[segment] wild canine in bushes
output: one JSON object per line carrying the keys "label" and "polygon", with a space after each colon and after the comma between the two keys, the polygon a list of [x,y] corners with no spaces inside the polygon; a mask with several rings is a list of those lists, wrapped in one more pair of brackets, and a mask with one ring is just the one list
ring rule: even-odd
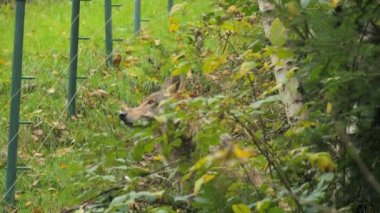
{"label": "wild canine in bushes", "polygon": [[161,107],[160,105],[163,101],[168,99],[176,94],[179,90],[181,86],[181,79],[178,77],[174,77],[166,80],[161,90],[153,93],[146,98],[140,105],[134,108],[128,109],[119,113],[119,117],[122,122],[128,126],[131,127],[135,126],[137,122],[142,120],[148,122],[154,120],[154,117],[158,115]]}
{"label": "wild canine in bushes", "polygon": [[[146,124],[151,122],[155,120],[155,116],[158,116],[162,108],[162,103],[170,98],[178,96],[179,92],[182,87],[182,82],[180,77],[173,77],[166,80],[161,90],[155,92],[150,95],[137,107],[128,109],[119,113],[119,117],[122,122],[126,125],[132,128],[141,126],[141,124]],[[173,158],[178,159],[184,157],[189,158],[191,153],[194,151],[195,147],[193,140],[193,138],[197,131],[196,125],[191,125],[190,131],[175,137],[180,140],[180,145],[174,149],[170,156],[164,156],[164,163],[168,163],[166,158]],[[157,131],[158,135],[166,134],[170,135],[168,129],[168,124],[163,124]],[[182,124],[174,122],[173,125],[178,126]],[[170,138],[169,141],[170,144]]]}

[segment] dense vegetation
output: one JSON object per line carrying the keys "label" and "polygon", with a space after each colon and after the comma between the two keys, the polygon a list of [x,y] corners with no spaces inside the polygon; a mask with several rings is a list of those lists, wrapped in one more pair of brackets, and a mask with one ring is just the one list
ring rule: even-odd
{"label": "dense vegetation", "polygon": [[[132,27],[114,27],[116,36],[127,36],[125,42],[115,45],[116,53],[122,57],[120,68],[106,67],[104,63],[103,42],[103,28],[94,25],[103,21],[101,2],[83,4],[83,33],[91,34],[95,38],[81,45],[80,70],[90,77],[81,84],[78,100],[78,116],[65,121],[64,110],[70,2],[55,2],[40,0],[28,4],[27,14],[24,72],[38,76],[36,82],[24,82],[22,110],[25,119],[33,120],[34,124],[21,130],[20,164],[33,168],[19,173],[16,207],[7,206],[6,210],[17,208],[22,212],[56,212],[62,210],[97,212],[344,212],[377,212],[380,207],[379,161],[380,107],[379,67],[380,59],[380,3],[375,0],[301,0],[272,1],[275,9],[271,16],[271,23],[264,23],[257,0],[179,1],[167,17],[163,0],[146,1],[143,14],[150,19],[139,36],[132,36]],[[160,113],[153,122],[131,128],[119,124],[117,113],[122,108],[137,106],[146,95],[158,90],[169,76],[180,76],[183,84],[180,90],[162,104]],[[0,23],[5,39],[0,41],[0,70],[10,70],[11,40],[12,34],[4,29],[10,29],[14,12],[10,4],[0,8],[0,19],[10,21]],[[294,87],[302,96],[302,109],[298,112],[300,119],[290,123],[281,88],[285,85],[292,89],[291,78],[300,81],[300,87]],[[2,132],[6,132],[9,111],[8,96],[10,89],[9,72],[1,72],[1,103],[7,107],[0,111]],[[131,14],[132,5],[128,4],[114,14],[114,24],[125,23],[125,14]],[[272,71],[285,63],[289,66],[284,81],[279,81]],[[1,173],[4,177],[5,158],[1,163]],[[161,10],[147,10],[154,6],[161,5]],[[4,157],[6,148],[5,144],[1,149]]]}

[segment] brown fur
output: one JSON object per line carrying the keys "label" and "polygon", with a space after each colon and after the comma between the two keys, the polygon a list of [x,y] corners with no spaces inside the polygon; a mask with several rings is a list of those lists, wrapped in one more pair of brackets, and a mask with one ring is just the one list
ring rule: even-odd
{"label": "brown fur", "polygon": [[[166,80],[161,90],[153,93],[146,98],[140,105],[134,108],[127,109],[126,111],[120,112],[119,116],[123,123],[132,128],[136,126],[141,121],[151,122],[160,112],[162,102],[172,97],[177,96],[179,91],[181,87],[181,81],[179,77],[175,77]],[[184,158],[188,159],[195,148],[193,141],[193,132],[191,131],[186,134],[179,136],[179,138],[181,141],[181,146],[174,149],[171,156],[162,156],[165,164]],[[167,134],[167,125],[162,125],[156,134]],[[161,149],[161,147],[159,146],[156,148]],[[181,125],[179,124],[173,124],[176,125]]]}
{"label": "brown fur", "polygon": [[175,77],[169,79],[165,81],[164,85],[160,91],[151,94],[144,100],[140,106],[133,108],[125,110],[127,111],[120,112],[119,117],[127,126],[133,127],[137,120],[141,120],[150,121],[154,119],[154,116],[158,115],[160,108],[160,103],[169,98],[180,89],[181,81],[179,77]]}

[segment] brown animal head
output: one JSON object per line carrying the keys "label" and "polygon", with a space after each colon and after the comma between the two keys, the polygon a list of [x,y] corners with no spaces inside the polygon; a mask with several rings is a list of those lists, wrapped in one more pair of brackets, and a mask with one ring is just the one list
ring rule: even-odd
{"label": "brown animal head", "polygon": [[146,98],[141,105],[134,108],[128,109],[119,113],[119,117],[123,123],[129,126],[129,127],[133,127],[137,121],[142,121],[149,122],[153,120],[155,116],[159,114],[160,108],[160,103],[165,100],[171,97],[179,90],[181,85],[181,81],[179,77],[174,77],[166,80],[161,90],[153,93]]}

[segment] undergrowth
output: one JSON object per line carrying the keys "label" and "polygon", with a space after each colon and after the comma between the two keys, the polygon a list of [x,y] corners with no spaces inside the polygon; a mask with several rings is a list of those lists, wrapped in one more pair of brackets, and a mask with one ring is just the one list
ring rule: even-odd
{"label": "undergrowth", "polygon": [[[250,0],[180,1],[167,15],[165,0],[145,1],[143,15],[148,21],[138,37],[131,34],[131,2],[114,13],[114,36],[124,38],[123,43],[115,43],[115,54],[123,58],[119,69],[104,66],[102,14],[101,2],[82,3],[81,35],[91,35],[92,40],[80,43],[79,72],[89,78],[79,83],[77,116],[65,121],[65,98],[68,55],[69,2],[56,2],[39,0],[29,4],[26,27],[24,73],[37,76],[37,80],[23,83],[22,120],[33,120],[33,125],[22,127],[20,145],[19,164],[31,168],[20,173],[17,188],[17,209],[27,212],[55,212],[60,210],[98,212],[374,212],[378,209],[377,155],[378,105],[378,88],[376,84],[379,53],[379,3],[375,1],[273,1],[276,9],[268,38],[265,37],[257,1]],[[132,128],[121,125],[117,117],[118,111],[138,106],[147,95],[159,89],[166,78],[180,76],[183,81],[183,88],[159,105],[160,111],[150,123]],[[302,84],[302,90],[305,118],[293,125],[288,123],[281,95],[278,90],[292,78],[298,78]],[[4,107],[1,111],[1,132],[6,132],[9,105],[7,95],[10,91],[10,72],[0,72],[2,100]],[[0,69],[10,70],[11,32],[7,31],[1,43]],[[12,6],[2,6],[0,19],[10,20],[0,24],[1,29],[12,29]],[[291,68],[286,73],[285,82],[277,82],[272,71],[285,60]],[[5,156],[6,134],[3,134],[2,156]],[[356,129],[351,134],[345,129],[352,126]],[[1,168],[4,181],[5,160]],[[272,58],[280,59],[276,64]]]}
{"label": "undergrowth", "polygon": [[[78,80],[77,117],[70,121],[66,120],[65,106],[67,85],[71,7],[71,1],[49,1],[42,0],[26,3],[23,73],[24,76],[35,76],[36,80],[25,80],[22,85],[21,120],[31,120],[33,124],[20,127],[18,166],[31,168],[19,171],[16,190],[17,209],[21,212],[41,211],[50,212],[57,212],[67,207],[75,205],[108,187],[106,183],[100,185],[94,180],[87,180],[85,169],[97,162],[108,159],[110,164],[115,159],[111,156],[126,156],[126,143],[127,129],[118,121],[118,112],[124,107],[137,105],[145,95],[158,87],[163,80],[163,74],[151,69],[150,60],[165,60],[154,56],[156,52],[151,51],[151,40],[158,40],[169,49],[174,47],[170,42],[173,36],[168,33],[169,24],[166,1],[162,0],[151,0],[142,2],[142,18],[149,21],[141,23],[145,38],[135,37],[133,33],[133,2],[113,1],[114,4],[125,4],[118,9],[113,9],[113,30],[114,38],[120,38],[124,41],[114,43],[114,52],[123,56],[122,69],[114,69],[105,67],[104,30],[104,3],[99,1],[81,3],[80,36],[91,38],[87,41],[79,41],[79,52],[78,76],[86,76],[87,80]],[[0,6],[0,13],[2,38],[0,42],[0,87],[2,107],[0,111],[1,121],[0,129],[1,135],[1,160],[0,191],[4,191],[9,116],[11,79],[11,64],[13,44],[14,12],[13,4]],[[182,17],[182,21],[193,21],[207,8],[202,1],[189,2],[189,13]],[[136,66],[132,63],[138,63],[134,71],[128,72]],[[141,77],[137,78],[135,74],[141,72]],[[146,83],[141,86],[137,81]],[[133,51],[133,56],[126,54]]]}

